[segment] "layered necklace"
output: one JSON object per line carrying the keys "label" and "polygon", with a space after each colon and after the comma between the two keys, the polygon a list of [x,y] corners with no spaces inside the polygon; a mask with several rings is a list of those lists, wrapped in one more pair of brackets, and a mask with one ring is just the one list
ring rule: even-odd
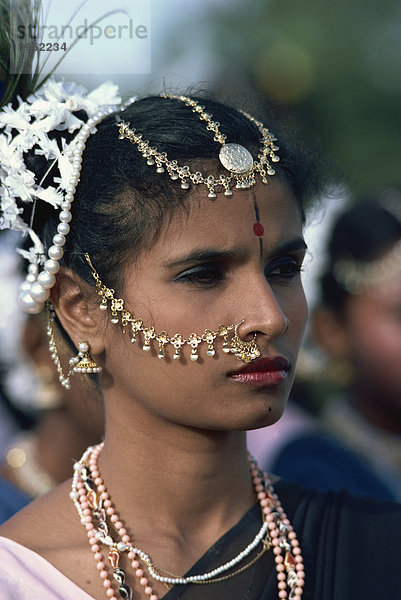
{"label": "layered necklace", "polygon": [[[258,499],[262,515],[262,526],[252,541],[238,554],[230,560],[208,572],[187,576],[175,575],[155,565],[149,555],[135,544],[119,516],[107,490],[98,468],[98,458],[104,443],[86,449],[80,460],[74,466],[74,472],[70,496],[77,510],[82,524],[86,529],[89,542],[107,598],[114,600],[133,600],[133,591],[126,581],[126,572],[121,566],[122,555],[126,554],[140,586],[148,600],[159,600],[158,595],[153,591],[150,579],[159,582],[170,588],[175,585],[213,584],[235,576],[250,567],[271,548],[274,555],[278,585],[278,599],[283,600],[301,600],[305,577],[303,561],[298,540],[268,477],[258,466],[254,458],[249,455],[249,467],[256,495]],[[257,555],[250,557],[258,548]]]}

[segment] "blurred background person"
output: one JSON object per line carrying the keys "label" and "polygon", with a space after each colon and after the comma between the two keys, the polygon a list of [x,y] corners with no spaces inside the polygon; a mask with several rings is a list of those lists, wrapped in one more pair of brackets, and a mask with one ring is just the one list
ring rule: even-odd
{"label": "blurred background person", "polygon": [[[44,315],[28,316],[23,326],[21,337],[21,355],[19,363],[15,364],[6,375],[5,384],[16,421],[20,427],[6,449],[3,463],[0,467],[0,523],[6,520],[33,499],[49,491],[57,484],[70,477],[71,466],[89,444],[97,443],[102,439],[104,422],[102,401],[89,377],[72,379],[71,390],[67,390],[60,385],[49,351]],[[17,399],[18,392],[25,397]]]}
{"label": "blurred background person", "polygon": [[305,388],[304,383],[294,386],[293,398],[302,404],[304,395],[318,396],[323,408],[314,419],[293,401],[286,422],[277,426],[272,439],[267,439],[267,432],[249,433],[249,444],[252,451],[263,459],[265,467],[282,476],[322,490],[348,488],[352,493],[386,499],[401,500],[401,194],[395,190],[386,190],[353,205],[337,218],[328,243],[326,264],[320,280],[321,301],[312,318],[312,336],[328,357],[318,374],[314,374],[314,385]]}
{"label": "blurred background person", "polygon": [[388,190],[363,203],[359,203],[342,216],[336,224],[330,241],[328,265],[321,280],[322,305],[314,314],[314,330],[316,340],[327,353],[344,388],[328,401],[322,415],[322,422],[357,455],[372,474],[396,499],[401,500],[401,194],[395,190]]}

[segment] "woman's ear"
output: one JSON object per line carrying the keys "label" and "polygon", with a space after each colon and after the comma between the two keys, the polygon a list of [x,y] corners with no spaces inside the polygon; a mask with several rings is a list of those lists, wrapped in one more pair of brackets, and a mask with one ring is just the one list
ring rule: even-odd
{"label": "woman's ear", "polygon": [[328,307],[320,307],[315,310],[311,318],[311,330],[313,338],[317,344],[321,346],[326,353],[333,359],[344,358],[348,357],[349,351],[347,334],[345,325],[342,321],[341,317]]}
{"label": "woman's ear", "polygon": [[71,270],[62,268],[57,275],[56,283],[51,292],[51,301],[59,319],[61,324],[72,340],[77,348],[79,342],[87,341],[90,346],[91,353],[96,354],[100,354],[104,349],[104,333],[105,325],[104,316],[101,311],[95,311],[93,303],[93,289]]}

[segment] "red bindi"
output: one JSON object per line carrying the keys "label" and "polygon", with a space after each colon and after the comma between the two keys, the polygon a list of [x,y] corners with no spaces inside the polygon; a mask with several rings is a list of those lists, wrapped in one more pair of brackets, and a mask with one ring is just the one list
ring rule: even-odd
{"label": "red bindi", "polygon": [[263,236],[264,232],[264,229],[261,223],[256,222],[253,227],[254,233],[259,237]]}

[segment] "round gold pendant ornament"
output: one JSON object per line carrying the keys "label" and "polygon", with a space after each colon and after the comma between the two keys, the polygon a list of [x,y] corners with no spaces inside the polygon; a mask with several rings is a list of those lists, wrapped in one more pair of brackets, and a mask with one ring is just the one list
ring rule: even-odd
{"label": "round gold pendant ornament", "polygon": [[246,148],[239,144],[233,143],[227,143],[222,146],[219,153],[219,159],[222,165],[229,171],[235,174],[246,174],[252,170],[254,161],[252,155]]}

